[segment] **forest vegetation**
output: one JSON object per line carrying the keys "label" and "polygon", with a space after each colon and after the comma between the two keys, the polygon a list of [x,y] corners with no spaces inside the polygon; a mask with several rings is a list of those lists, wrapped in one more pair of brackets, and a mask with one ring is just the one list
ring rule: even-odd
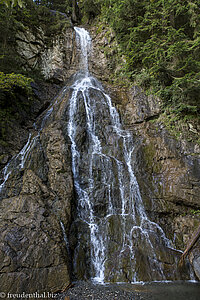
{"label": "forest vegetation", "polygon": [[136,84],[140,86],[148,93],[157,95],[162,101],[163,114],[162,116],[165,123],[171,129],[175,128],[177,136],[181,134],[176,125],[190,122],[194,135],[188,139],[200,142],[199,136],[195,133],[199,129],[200,67],[200,5],[198,0],[82,0],[78,1],[72,0],[25,0],[0,0],[0,16],[1,20],[0,27],[1,36],[0,51],[1,90],[5,91],[2,81],[3,75],[6,79],[10,73],[21,74],[25,81],[14,81],[13,85],[24,88],[24,82],[30,85],[30,78],[34,78],[34,74],[25,72],[19,67],[17,56],[10,45],[15,43],[14,35],[21,26],[37,26],[39,21],[49,32],[49,37],[55,29],[62,25],[62,20],[57,16],[52,23],[52,16],[48,11],[55,10],[64,13],[71,18],[72,22],[81,24],[86,23],[104,24],[113,29],[119,48],[119,54],[125,58],[125,62],[121,65],[119,77],[124,76],[129,79],[130,84]]}

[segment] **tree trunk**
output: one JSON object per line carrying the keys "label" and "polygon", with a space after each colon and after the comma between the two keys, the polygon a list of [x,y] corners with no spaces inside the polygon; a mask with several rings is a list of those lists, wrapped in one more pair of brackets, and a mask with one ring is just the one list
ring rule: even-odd
{"label": "tree trunk", "polygon": [[72,5],[72,22],[74,23],[78,23],[80,20],[80,13],[78,5],[76,0],[73,0]]}
{"label": "tree trunk", "polygon": [[180,262],[180,264],[183,263],[184,260],[191,250],[192,248],[195,244],[200,236],[200,224],[199,227],[197,229],[193,234],[187,245],[187,246],[181,257]]}

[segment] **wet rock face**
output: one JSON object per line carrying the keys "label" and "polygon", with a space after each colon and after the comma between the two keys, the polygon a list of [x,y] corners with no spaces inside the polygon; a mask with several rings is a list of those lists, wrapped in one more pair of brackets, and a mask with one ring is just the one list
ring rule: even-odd
{"label": "wet rock face", "polygon": [[35,145],[28,154],[23,171],[20,171],[17,165],[2,191],[3,198],[0,203],[1,232],[0,237],[0,263],[1,267],[0,271],[1,291],[13,293],[44,291],[55,292],[63,288],[70,280],[69,268],[70,260],[68,250],[64,241],[63,232],[61,225],[62,222],[67,237],[71,220],[71,203],[73,196],[73,185],[71,171],[71,160],[70,151],[65,139],[65,122],[62,115],[65,110],[65,104],[66,98],[62,99],[60,106],[54,109],[54,115],[50,116],[51,120],[47,121],[45,126],[36,140]]}
{"label": "wet rock face", "polygon": [[[68,268],[66,264],[67,258],[66,250],[63,244],[63,238],[60,229],[60,225],[56,217],[50,213],[50,210],[42,203],[39,195],[35,196],[29,194],[25,196],[22,194],[18,197],[3,200],[1,206],[1,214],[3,221],[1,218],[1,241],[0,245],[1,249],[0,259],[1,267],[0,276],[1,284],[1,288],[3,292],[19,293],[25,291],[30,292],[41,291],[50,291],[62,288],[69,280]],[[29,177],[33,176],[32,180],[36,180],[33,174],[29,174]],[[4,213],[6,209],[6,216]]]}
{"label": "wet rock face", "polygon": [[0,145],[0,169],[2,169],[14,155],[18,153],[26,143],[28,138],[29,132],[33,128],[33,124],[35,120],[49,105],[52,98],[57,95],[61,87],[57,84],[38,81],[37,80],[32,84],[33,94],[30,99],[26,94],[25,96],[23,90],[15,94],[15,97],[19,97],[22,102],[20,109],[15,102],[15,98],[12,99],[12,103],[10,108],[13,115],[13,119],[6,125],[5,132],[5,137],[1,140]]}
{"label": "wet rock face", "polygon": [[[15,98],[10,99],[11,105],[11,110],[14,117],[12,120],[9,120],[9,126],[5,125],[5,136],[2,143],[0,143],[0,169],[5,166],[11,157],[21,150],[21,149],[27,140],[29,131],[32,127],[35,120],[49,105],[51,101],[57,94],[67,79],[78,70],[78,59],[77,48],[75,42],[75,38],[74,29],[68,26],[66,21],[66,25],[63,30],[58,32],[51,40],[40,27],[33,32],[30,28],[19,31],[15,37],[17,45],[16,50],[19,56],[19,64],[26,72],[36,72],[41,73],[47,81],[41,80],[35,80],[32,84],[33,95],[30,97],[22,91],[16,92],[15,97],[20,98],[20,107],[11,104],[15,102]],[[4,96],[9,98],[9,95]]]}
{"label": "wet rock face", "polygon": [[[19,166],[19,158],[13,165],[12,172],[1,192],[1,217],[0,260],[0,272],[1,290],[9,293],[44,291],[54,291],[61,290],[70,280],[70,260],[68,248],[64,236],[64,229],[67,239],[71,220],[71,204],[73,197],[73,182],[71,168],[70,144],[67,135],[66,107],[68,100],[68,95],[63,89],[55,100],[60,104],[54,107],[52,114],[46,117],[47,108],[58,90],[52,83],[50,87],[48,83],[35,83],[32,88],[39,105],[34,104],[32,118],[39,115],[36,124],[37,130],[32,130],[32,135],[29,145],[31,150],[27,154],[23,168]],[[47,77],[57,83],[66,80],[78,69],[78,55],[74,46],[75,38],[74,31],[69,27],[53,44],[53,48],[44,50],[45,44],[45,38],[41,31],[41,38],[36,46],[36,37],[32,32],[21,33],[18,37],[18,49],[23,57],[25,69],[42,67]],[[13,149],[12,154],[20,150],[28,137],[25,129],[22,133],[23,140],[19,139],[16,144],[17,149]],[[29,60],[34,54],[38,61]],[[15,132],[17,138],[19,133],[18,128]],[[5,165],[9,158],[4,161]],[[44,63],[41,65],[42,59]]]}
{"label": "wet rock face", "polygon": [[[176,248],[184,250],[195,229],[199,226],[200,220],[199,212],[200,206],[199,198],[200,188],[199,182],[200,178],[200,158],[197,150],[199,146],[183,141],[178,141],[169,134],[162,124],[150,121],[156,119],[160,112],[159,103],[158,99],[147,96],[137,87],[133,87],[128,93],[126,91],[122,102],[116,101],[121,113],[122,119],[126,127],[131,128],[134,134],[137,138],[135,162],[135,168],[137,179],[139,183],[143,200],[145,201],[147,211],[150,218],[160,224],[169,238],[173,241]],[[192,252],[190,260],[199,279],[199,257],[200,253],[198,243]]]}
{"label": "wet rock face", "polygon": [[[16,38],[17,47],[16,50],[20,58],[19,64],[28,72],[33,71],[41,72],[47,81],[36,81],[32,83],[33,93],[33,102],[27,96],[22,93],[16,94],[16,97],[19,97],[24,105],[20,110],[16,107],[13,108],[13,115],[18,115],[17,119],[9,122],[9,128],[6,128],[6,136],[3,144],[0,144],[0,169],[5,166],[11,157],[21,150],[21,149],[28,139],[28,133],[37,117],[47,108],[51,101],[59,91],[64,82],[70,78],[75,73],[79,70],[80,54],[80,49],[76,47],[75,32],[73,28],[66,25],[64,29],[60,32],[52,39],[48,36],[46,36],[44,31],[38,26],[38,30],[33,32],[31,29],[22,30],[17,33]],[[105,81],[109,79],[109,72],[107,66],[107,61],[104,55],[104,52],[100,49],[102,42],[104,45],[103,34],[97,36],[94,27],[91,31],[93,36],[94,42],[90,57],[90,68],[92,73]],[[27,107],[27,102],[29,106]]]}
{"label": "wet rock face", "polygon": [[[118,115],[109,103],[105,93],[95,86],[88,88],[86,92],[82,92],[83,84],[75,98],[71,97],[70,104],[76,113],[72,114],[70,120],[73,130],[70,136],[73,145],[72,149],[74,161],[73,167],[76,192],[76,202],[75,211],[70,233],[70,247],[73,258],[73,275],[79,280],[92,278],[109,282],[121,282],[161,280],[189,279],[187,267],[183,271],[177,270],[177,262],[180,257],[178,251],[172,250],[164,237],[164,234],[156,224],[149,221],[143,210],[143,204],[132,169],[137,153],[137,146],[133,155],[134,149],[137,145],[136,138],[134,144],[130,133],[122,129],[119,120]],[[151,109],[146,104],[148,113]],[[129,165],[129,157],[133,158]],[[98,271],[102,269],[102,276]],[[89,228],[95,228],[94,232]]]}
{"label": "wet rock face", "polygon": [[160,100],[157,98],[151,95],[147,96],[145,94],[139,87],[135,86],[133,86],[129,91],[129,100],[124,103],[125,107],[123,113],[124,123],[129,126],[153,119],[159,115],[160,111]]}
{"label": "wet rock face", "polygon": [[[81,220],[76,219],[76,212],[73,213],[74,222],[72,223],[71,205],[75,209],[77,205],[74,195],[71,167],[70,143],[67,133],[67,126],[68,94],[58,97],[59,103],[41,131],[40,136],[34,148],[28,158],[24,170],[15,170],[7,183],[7,190],[2,192],[3,198],[0,204],[1,227],[0,244],[0,278],[2,291],[13,292],[55,291],[63,288],[70,280],[70,262],[71,258],[64,242],[60,220],[64,225],[72,253],[76,258],[76,277],[82,279],[87,279],[91,276],[88,266],[90,258],[89,232]],[[121,119],[126,127],[133,132],[135,143],[135,151],[133,155],[135,167],[135,171],[147,212],[150,218],[160,224],[166,234],[174,243],[178,249],[184,249],[187,242],[200,220],[197,214],[190,213],[200,210],[200,205],[198,196],[200,191],[199,182],[199,159],[195,146],[175,141],[160,124],[153,124],[149,121],[160,113],[159,100],[152,97],[146,97],[140,89],[134,87],[129,91],[119,89],[111,90],[112,98],[120,112]],[[74,32],[70,27],[65,35],[55,40],[52,48],[41,52],[42,65],[45,76],[55,82],[61,82],[67,79],[77,70],[80,53],[74,49]],[[87,185],[87,175],[83,169],[87,162],[87,137],[85,133],[85,114],[84,107],[80,105],[76,118],[80,125],[77,132],[77,145],[81,149],[83,157],[82,161],[81,180],[82,185]],[[107,43],[105,39],[100,41],[96,38],[90,59],[91,70],[99,79],[108,80],[109,74],[106,68],[106,59],[98,46]],[[117,263],[113,251],[117,255],[118,244],[116,240],[119,233],[117,229],[118,220],[113,217],[108,224],[108,230],[112,235],[109,252],[108,271],[106,275],[108,280],[113,268]],[[31,68],[38,63],[30,61],[28,53],[39,53],[43,47],[43,43],[33,46],[34,37],[30,34],[18,38],[27,67]],[[108,203],[101,200],[108,196],[98,183],[98,178],[104,175],[101,170],[101,164],[96,157],[94,173],[97,179],[97,192],[94,196],[95,206],[95,211],[104,216]],[[191,254],[190,259],[196,274],[200,279],[199,244],[197,244]],[[106,141],[113,145],[115,141],[111,135],[105,136],[105,132],[101,129],[100,134],[105,153],[109,154],[109,146]],[[174,262],[171,258],[172,252],[165,255],[160,252],[159,257],[165,259],[165,270],[171,272],[171,267]],[[126,271],[120,279],[128,282],[131,277],[130,265],[124,252],[124,262]],[[148,255],[142,256],[140,249],[141,243],[138,247],[137,256],[141,258],[137,268],[143,272]],[[114,201],[119,202],[119,191],[113,186]],[[102,122],[102,111],[100,107],[95,118]],[[98,94],[91,89],[90,93],[98,104]],[[108,130],[110,125],[105,114],[104,124]],[[111,164],[117,169],[116,163],[111,160]],[[86,247],[80,246],[83,239]],[[117,141],[116,148],[120,146],[120,141]],[[37,122],[42,125],[41,117]],[[115,176],[115,183],[119,179]],[[109,180],[109,172],[106,178]]]}
{"label": "wet rock face", "polygon": [[189,256],[190,262],[192,265],[196,276],[200,281],[200,254],[199,256],[200,250],[200,243],[198,240],[196,244],[193,248]]}

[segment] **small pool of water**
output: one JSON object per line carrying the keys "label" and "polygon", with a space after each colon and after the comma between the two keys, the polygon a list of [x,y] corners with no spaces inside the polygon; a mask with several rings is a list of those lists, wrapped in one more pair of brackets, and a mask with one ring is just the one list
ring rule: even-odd
{"label": "small pool of water", "polygon": [[175,281],[173,282],[151,282],[145,283],[123,284],[118,284],[121,290],[122,290],[129,293],[130,292],[135,292],[140,294],[142,298],[141,299],[165,300],[200,300],[200,282],[190,281]]}

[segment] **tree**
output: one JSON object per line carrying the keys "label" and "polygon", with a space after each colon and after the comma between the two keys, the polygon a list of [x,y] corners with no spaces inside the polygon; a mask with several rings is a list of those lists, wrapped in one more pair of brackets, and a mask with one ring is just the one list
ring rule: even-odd
{"label": "tree", "polygon": [[199,102],[200,86],[199,88],[200,74],[200,9],[198,0],[164,0],[150,0],[111,0],[113,1],[105,0],[102,6],[104,18],[114,30],[123,55],[126,57],[126,64],[125,71],[132,80],[162,97],[166,105],[170,104],[177,111],[196,113]]}
{"label": "tree", "polygon": [[8,7],[15,7],[17,4],[21,9],[24,5],[24,1],[22,0],[0,0],[0,4],[4,4]]}
{"label": "tree", "polygon": [[99,1],[97,0],[81,0],[83,1],[79,1],[79,4],[82,16],[85,17],[88,23],[93,20],[96,16],[100,14],[101,10],[101,6]]}

